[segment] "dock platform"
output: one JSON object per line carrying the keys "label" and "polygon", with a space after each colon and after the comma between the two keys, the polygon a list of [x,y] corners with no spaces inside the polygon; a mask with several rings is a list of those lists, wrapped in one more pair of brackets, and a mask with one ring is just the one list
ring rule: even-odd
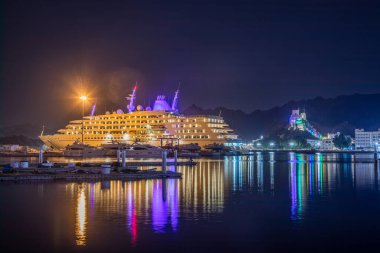
{"label": "dock platform", "polygon": [[133,171],[124,173],[116,172],[111,172],[110,174],[92,173],[75,173],[70,171],[66,172],[58,172],[56,173],[52,172],[48,173],[44,172],[40,173],[29,173],[21,172],[16,173],[4,174],[0,175],[0,182],[8,182],[43,181],[94,181],[117,180],[138,180],[149,179],[180,178],[182,177],[182,173],[170,171],[163,172],[161,171],[146,171],[142,170],[140,171]]}

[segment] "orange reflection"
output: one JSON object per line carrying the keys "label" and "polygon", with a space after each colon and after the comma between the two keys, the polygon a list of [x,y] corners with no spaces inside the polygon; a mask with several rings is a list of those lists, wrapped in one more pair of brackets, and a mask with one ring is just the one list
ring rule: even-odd
{"label": "orange reflection", "polygon": [[78,192],[77,199],[76,221],[75,228],[76,240],[76,244],[79,246],[85,246],[86,244],[87,221],[86,206],[86,198],[85,191],[84,187],[81,187]]}

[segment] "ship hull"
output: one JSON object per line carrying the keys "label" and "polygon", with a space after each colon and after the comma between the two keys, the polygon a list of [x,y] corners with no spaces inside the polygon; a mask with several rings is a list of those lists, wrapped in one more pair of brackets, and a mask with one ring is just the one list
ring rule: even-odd
{"label": "ship hull", "polygon": [[[50,148],[56,150],[64,150],[68,146],[73,144],[81,138],[80,136],[68,136],[60,134],[56,134],[54,135],[45,135],[39,137],[44,144]],[[224,144],[219,140],[193,140],[179,139],[179,145],[193,144],[195,143],[201,147],[204,147],[208,145],[217,143]],[[105,144],[109,144],[112,142],[108,140],[86,140],[85,138],[84,143],[94,147],[99,147]],[[147,140],[149,141],[144,141],[144,143],[159,147],[162,145],[168,144],[164,140],[161,144],[161,140]],[[122,143],[133,144],[135,141],[122,141]]]}

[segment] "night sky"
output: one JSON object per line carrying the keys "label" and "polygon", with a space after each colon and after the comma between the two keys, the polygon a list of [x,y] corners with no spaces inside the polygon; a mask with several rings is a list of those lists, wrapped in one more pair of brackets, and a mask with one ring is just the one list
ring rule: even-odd
{"label": "night sky", "polygon": [[125,99],[135,82],[139,83],[138,104],[152,103],[157,95],[163,94],[171,98],[181,81],[181,109],[193,104],[208,108],[223,106],[248,112],[257,109],[265,109],[294,100],[319,96],[330,97],[343,94],[380,92],[380,1],[335,1],[329,0],[281,1],[143,1],[64,1],[44,0],[22,1],[3,1],[1,25],[2,38],[1,93],[1,125],[28,123],[63,127],[66,120],[80,117],[81,111],[77,97],[80,89],[85,89],[98,104],[98,113],[126,105]]}

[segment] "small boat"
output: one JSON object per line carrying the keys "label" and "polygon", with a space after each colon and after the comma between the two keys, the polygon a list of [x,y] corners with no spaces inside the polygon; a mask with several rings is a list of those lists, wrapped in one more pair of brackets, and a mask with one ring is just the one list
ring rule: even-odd
{"label": "small boat", "polygon": [[158,147],[147,144],[138,143],[133,143],[129,148],[123,149],[126,151],[126,155],[127,157],[138,158],[161,158],[162,156],[162,149]]}
{"label": "small boat", "polygon": [[225,146],[222,144],[216,143],[212,143],[214,144],[209,144],[205,146],[205,149],[201,151],[201,155],[204,156],[213,157],[217,157],[222,155],[224,150],[225,150]]}
{"label": "small boat", "polygon": [[199,151],[200,153],[201,148],[199,145],[192,143],[188,144],[182,145],[179,146],[179,152],[178,156],[181,157],[198,157],[200,156]]}
{"label": "small boat", "polygon": [[93,147],[87,144],[77,143],[78,142],[75,143],[67,146],[63,153],[64,156],[73,157],[101,157],[105,155],[105,151],[106,150],[94,147]]}
{"label": "small boat", "polygon": [[102,148],[105,152],[104,153],[105,156],[116,157],[117,155],[118,150],[123,150],[127,149],[131,147],[131,145],[125,143],[115,142],[111,142],[113,143],[103,144],[101,146],[101,150]]}

